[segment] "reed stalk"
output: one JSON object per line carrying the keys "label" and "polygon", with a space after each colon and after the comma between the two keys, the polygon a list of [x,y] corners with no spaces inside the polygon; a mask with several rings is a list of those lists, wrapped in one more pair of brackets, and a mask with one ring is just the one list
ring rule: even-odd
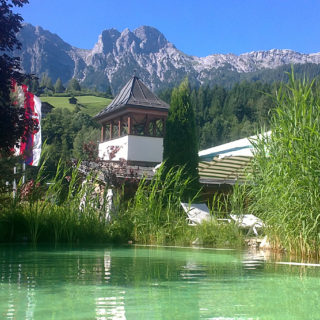
{"label": "reed stalk", "polygon": [[319,93],[314,88],[314,82],[296,80],[292,71],[289,84],[281,87],[277,93],[275,102],[276,106],[271,117],[271,136],[263,135],[253,142],[255,149],[255,156],[253,160],[253,172],[250,178],[252,185],[250,193],[252,199],[250,210],[263,219],[268,224],[267,232],[271,240],[279,246],[295,254],[310,255],[319,255],[320,223],[320,123],[320,100]]}
{"label": "reed stalk", "polygon": [[186,223],[185,218],[185,214],[182,210],[181,203],[186,190],[190,187],[192,180],[189,178],[185,178],[184,171],[184,167],[171,168],[165,175],[163,174],[164,166],[163,164],[150,182],[144,179],[140,182],[134,198],[128,207],[132,218],[134,228],[133,231],[133,237],[135,241],[146,243],[165,243],[174,241],[183,228]]}
{"label": "reed stalk", "polygon": [[46,208],[47,204],[47,203],[37,200],[35,201],[30,201],[28,205],[26,207],[24,211],[24,215],[27,223],[28,229],[28,230],[32,244],[36,244],[38,240],[40,234],[41,228],[41,223],[45,219],[43,214]]}

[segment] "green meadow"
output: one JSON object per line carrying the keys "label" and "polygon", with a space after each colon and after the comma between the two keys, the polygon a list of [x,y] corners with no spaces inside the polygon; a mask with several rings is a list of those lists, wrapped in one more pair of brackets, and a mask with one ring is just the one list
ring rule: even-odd
{"label": "green meadow", "polygon": [[[89,114],[90,116],[94,116],[95,115],[104,108],[111,102],[111,99],[89,95],[87,96],[75,96],[75,98],[79,101],[77,101],[80,108],[83,112]],[[50,103],[52,105],[56,108],[64,108],[68,109],[72,112],[74,110],[76,105],[72,104],[69,103],[69,98],[71,97],[57,97],[44,96],[40,97],[41,101]]]}

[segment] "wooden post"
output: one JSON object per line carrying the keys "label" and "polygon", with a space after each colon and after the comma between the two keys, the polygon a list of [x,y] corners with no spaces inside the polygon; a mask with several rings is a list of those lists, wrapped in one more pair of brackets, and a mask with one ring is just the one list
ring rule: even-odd
{"label": "wooden post", "polygon": [[128,119],[128,135],[131,135],[131,117],[129,114]]}
{"label": "wooden post", "polygon": [[158,120],[154,120],[152,123],[153,127],[153,135],[155,138],[156,134],[156,121]]}
{"label": "wooden post", "polygon": [[164,118],[162,118],[163,127],[162,130],[162,137],[164,137],[166,132],[166,119]]}
{"label": "wooden post", "polygon": [[101,131],[101,140],[100,138],[102,144],[103,141],[104,143],[105,135],[105,124],[102,124]]}
{"label": "wooden post", "polygon": [[118,121],[118,137],[121,137],[121,123],[122,125],[121,117]]}
{"label": "wooden post", "polygon": [[144,131],[144,135],[147,136],[149,135],[149,121],[150,123],[149,119],[149,115],[147,114],[146,113],[146,118]]}
{"label": "wooden post", "polygon": [[113,137],[113,124],[114,123],[110,122],[110,141]]}

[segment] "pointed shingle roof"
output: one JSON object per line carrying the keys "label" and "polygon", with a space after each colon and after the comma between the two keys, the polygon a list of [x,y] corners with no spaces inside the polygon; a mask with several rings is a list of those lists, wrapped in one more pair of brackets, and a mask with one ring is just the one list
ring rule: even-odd
{"label": "pointed shingle roof", "polygon": [[97,114],[94,118],[98,120],[125,107],[133,107],[147,109],[169,110],[169,105],[160,99],[146,87],[142,81],[138,77],[134,76],[127,83],[120,92],[108,106]]}

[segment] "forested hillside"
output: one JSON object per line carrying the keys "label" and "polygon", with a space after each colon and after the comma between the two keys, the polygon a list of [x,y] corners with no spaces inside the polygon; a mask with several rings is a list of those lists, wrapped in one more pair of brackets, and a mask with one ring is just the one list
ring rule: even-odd
{"label": "forested hillside", "polygon": [[[271,83],[258,81],[243,81],[234,84],[230,89],[223,86],[216,85],[212,87],[206,85],[198,87],[191,86],[191,102],[195,112],[196,118],[196,128],[199,139],[199,150],[207,148],[255,134],[264,127],[268,130],[270,111],[274,106],[274,101],[277,92],[281,86],[286,85],[285,83],[275,82]],[[50,161],[56,163],[61,156],[66,161],[74,157],[80,159],[86,159],[88,156],[88,152],[92,154],[96,148],[99,137],[99,125],[88,115],[88,111],[75,107],[74,111],[70,111],[66,109],[55,108],[47,117],[43,122],[43,135],[49,146],[52,155]],[[170,103],[172,88],[157,92],[157,95],[166,102]],[[320,90],[319,85],[316,81],[315,90]],[[296,73],[297,77],[302,77],[302,73]],[[284,77],[288,78],[286,74],[282,73]]]}
{"label": "forested hillside", "polygon": [[[250,82],[244,81],[234,85],[230,90],[217,85],[212,88],[208,86],[203,86],[192,89],[191,96],[191,102],[195,110],[197,130],[199,137],[199,149],[203,149],[244,137],[255,134],[260,127],[264,126],[268,127],[268,115],[269,111],[273,106],[273,98],[279,85],[259,82]],[[170,103],[170,96],[171,90],[169,89],[159,92],[159,97]]]}
{"label": "forested hillside", "polygon": [[[287,64],[271,69],[264,69],[251,72],[246,72],[241,73],[234,69],[229,65],[210,70],[210,72],[207,72],[206,80],[204,81],[203,85],[208,85],[211,87],[217,85],[230,89],[236,84],[243,81],[253,82],[260,81],[263,83],[267,83],[271,84],[275,82],[282,82],[287,83],[289,78],[287,74],[291,72],[292,68],[294,68],[295,77],[301,79],[305,78],[311,80],[320,76],[320,65],[313,63],[307,63],[301,64],[297,64]],[[197,83],[194,79],[193,83],[196,85]],[[190,81],[192,84],[192,77]]]}

